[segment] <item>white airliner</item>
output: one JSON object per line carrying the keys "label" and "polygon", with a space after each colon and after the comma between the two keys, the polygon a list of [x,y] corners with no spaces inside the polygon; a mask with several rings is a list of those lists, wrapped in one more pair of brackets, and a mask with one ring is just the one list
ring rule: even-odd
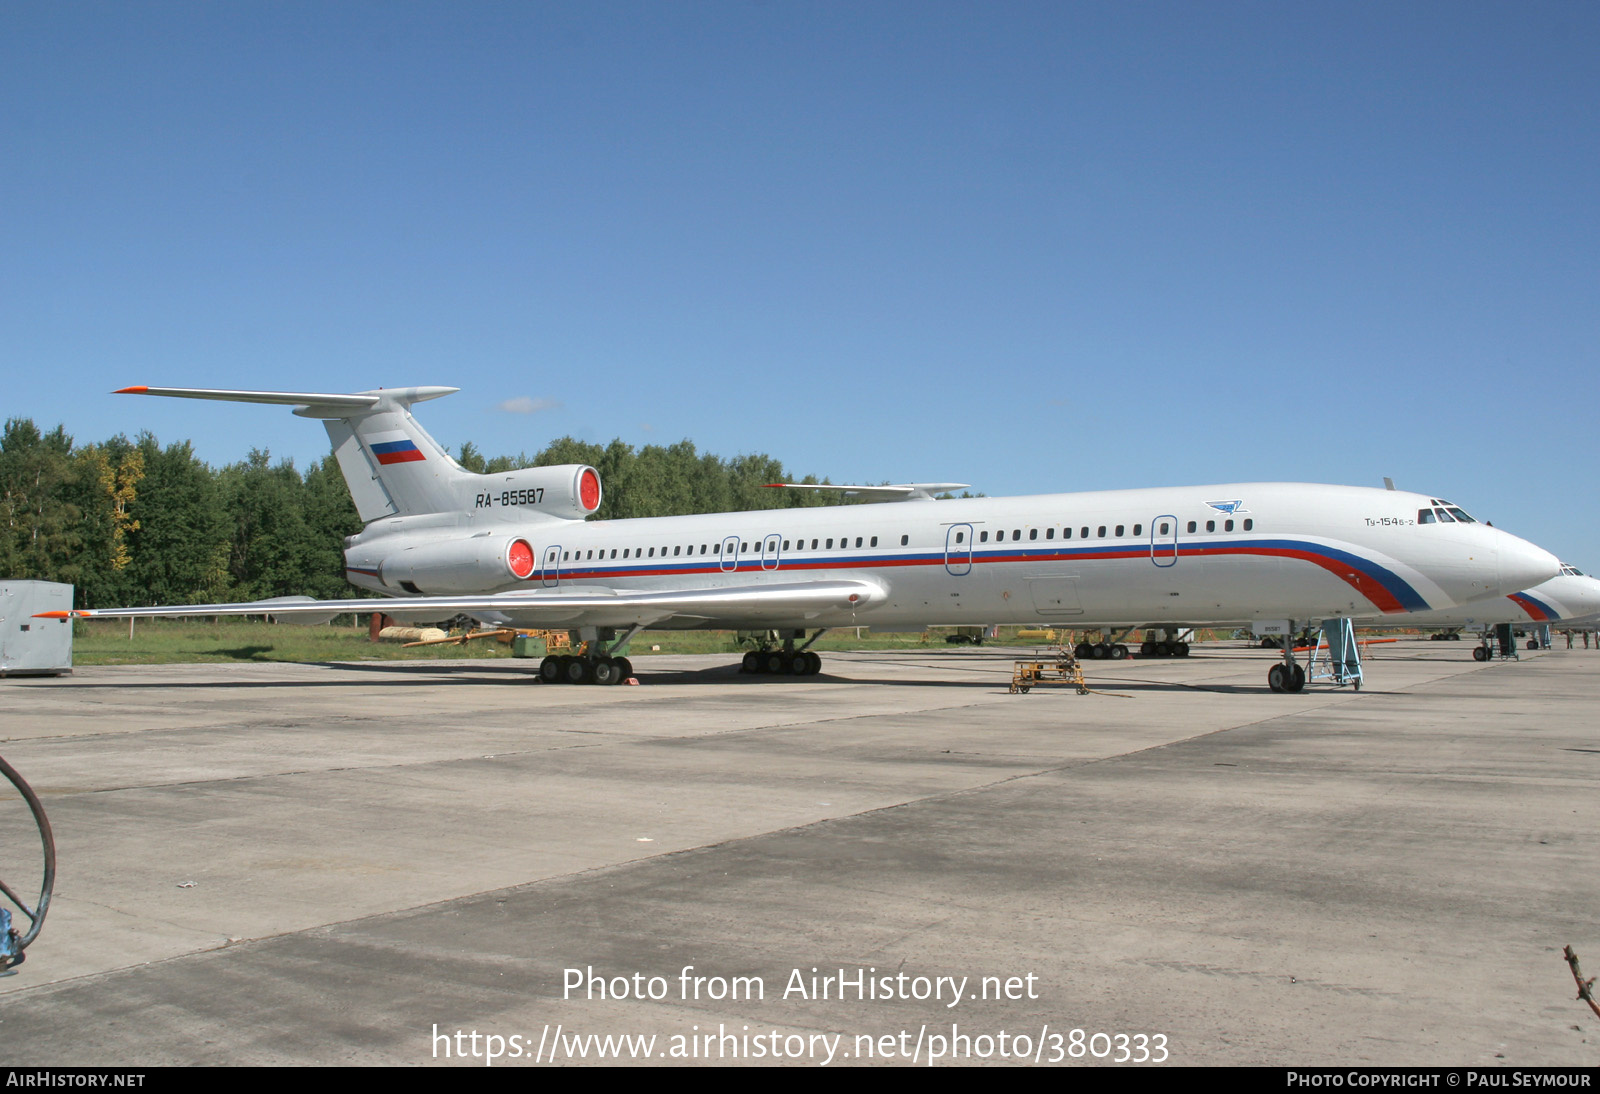
{"label": "white airliner", "polygon": [[[323,621],[337,613],[378,611],[417,623],[465,614],[487,624],[567,629],[587,645],[582,655],[546,657],[539,669],[544,681],[614,683],[632,673],[620,652],[640,628],[777,630],[784,646],[746,655],[746,670],[810,676],[822,663],[809,646],[829,627],[867,626],[880,631],[916,631],[932,625],[1050,622],[1059,625],[1203,625],[1263,621],[1303,624],[1334,618],[1370,619],[1453,606],[1534,586],[1559,571],[1554,555],[1469,517],[1423,523],[1439,500],[1401,491],[1324,485],[1263,483],[953,500],[932,498],[959,483],[850,488],[864,504],[606,521],[587,520],[601,505],[601,478],[592,466],[546,466],[480,476],[462,469],[413,419],[411,406],[459,389],[425,386],[329,395],[135,386],[128,393],[295,406],[295,414],[323,421],[365,529],[346,540],[347,577],[378,598],[333,601],[287,598],[244,604],[97,609],[79,614],[118,617],[270,614],[284,620]],[[1273,690],[1299,690],[1306,678],[1289,651],[1268,677]]]}
{"label": "white airliner", "polygon": [[[1537,586],[1502,597],[1494,597],[1451,608],[1414,613],[1402,621],[1405,626],[1446,628],[1439,637],[1454,637],[1461,629],[1480,630],[1502,624],[1540,629],[1553,628],[1591,629],[1600,615],[1600,580],[1584,574],[1575,567],[1563,564],[1559,575]],[[1474,658],[1484,660],[1488,655],[1487,644],[1474,649]]]}

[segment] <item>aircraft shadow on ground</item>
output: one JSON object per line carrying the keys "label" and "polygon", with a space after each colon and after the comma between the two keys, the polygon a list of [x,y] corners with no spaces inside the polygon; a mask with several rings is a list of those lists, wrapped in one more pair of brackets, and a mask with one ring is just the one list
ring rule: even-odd
{"label": "aircraft shadow on ground", "polygon": [[234,660],[262,662],[269,660],[262,655],[272,652],[273,646],[256,645],[229,649],[218,650],[217,652]]}
{"label": "aircraft shadow on ground", "polygon": [[[442,665],[425,663],[275,662],[259,659],[246,662],[252,665],[280,664],[286,667],[315,667],[333,670],[376,673],[388,676],[395,685],[428,683],[455,686],[480,685],[518,685],[536,682],[536,672],[522,666],[474,665]],[[77,690],[195,689],[282,688],[333,688],[371,685],[372,681],[348,679],[308,680],[302,678],[277,680],[133,681],[78,681],[58,678],[46,683],[33,683],[32,687]],[[115,668],[145,668],[154,666],[105,666]]]}
{"label": "aircraft shadow on ground", "polygon": [[[371,679],[200,680],[188,681],[96,681],[61,679],[30,683],[31,687],[72,690],[233,689],[327,688],[381,686],[538,686],[577,691],[594,685],[546,685],[539,681],[536,662],[524,665],[408,663],[404,662],[283,662],[285,667],[308,666],[368,675]],[[737,663],[695,669],[636,670],[642,686],[667,686],[762,685],[796,680],[791,677],[742,674]],[[859,686],[912,686],[991,689],[1008,687],[1009,680],[987,679],[957,681],[907,678],[858,680],[825,672],[800,682],[853,684]],[[274,663],[258,659],[245,662],[254,665]],[[123,668],[137,668],[149,666],[109,666]]]}
{"label": "aircraft shadow on ground", "polygon": [[[155,681],[86,681],[59,678],[27,684],[32,687],[89,690],[334,688],[378,684],[397,686],[431,685],[460,686],[529,686],[572,688],[592,685],[545,685],[538,680],[536,660],[517,664],[413,662],[280,662],[286,667],[305,666],[365,675],[368,679],[326,679]],[[871,664],[901,669],[905,675],[860,679],[847,675],[851,660],[841,657],[837,670],[801,680],[792,677],[743,674],[736,662],[696,668],[652,668],[636,665],[636,676],[643,686],[680,687],[777,685],[785,682],[848,684],[863,687],[916,687],[1000,691],[1010,690],[1009,661],[1031,659],[977,654],[957,654],[964,668],[973,673],[972,679],[918,678],[915,674],[930,667],[916,659],[877,659]],[[1179,681],[1098,676],[1092,662],[1084,664],[1088,686],[1103,692],[1163,693],[1193,691],[1223,694],[1250,694],[1266,690],[1263,684],[1190,684]],[[229,653],[252,665],[275,664],[257,655],[268,647],[247,647]],[[1036,684],[1039,691],[1070,690],[1070,684]],[[941,664],[950,665],[950,658],[941,657]],[[136,668],[148,666],[110,666]]]}

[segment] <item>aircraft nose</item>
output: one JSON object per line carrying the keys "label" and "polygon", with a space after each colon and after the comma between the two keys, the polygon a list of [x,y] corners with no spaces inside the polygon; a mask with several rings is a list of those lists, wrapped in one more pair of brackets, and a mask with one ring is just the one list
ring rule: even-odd
{"label": "aircraft nose", "polygon": [[1571,617],[1587,620],[1600,615],[1600,580],[1586,576],[1576,576],[1569,579],[1564,586],[1565,600],[1571,611]]}
{"label": "aircraft nose", "polygon": [[1553,554],[1517,537],[1503,533],[1497,552],[1501,593],[1509,593],[1528,589],[1540,584],[1559,574],[1561,563]]}

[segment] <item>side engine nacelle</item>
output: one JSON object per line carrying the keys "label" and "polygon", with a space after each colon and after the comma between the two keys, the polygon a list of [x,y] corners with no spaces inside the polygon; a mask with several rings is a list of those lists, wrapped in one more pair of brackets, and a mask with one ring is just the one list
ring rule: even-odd
{"label": "side engine nacelle", "polygon": [[379,581],[390,590],[416,595],[448,595],[492,592],[515,587],[534,576],[537,560],[533,546],[523,537],[500,534],[481,534],[469,538],[430,544],[399,550],[385,557],[378,568]]}
{"label": "side engine nacelle", "polygon": [[528,468],[507,472],[475,476],[459,485],[462,507],[476,513],[504,511],[506,515],[524,516],[532,512],[562,519],[581,519],[593,514],[601,505],[602,491],[600,476],[594,468],[586,465],[560,465]]}

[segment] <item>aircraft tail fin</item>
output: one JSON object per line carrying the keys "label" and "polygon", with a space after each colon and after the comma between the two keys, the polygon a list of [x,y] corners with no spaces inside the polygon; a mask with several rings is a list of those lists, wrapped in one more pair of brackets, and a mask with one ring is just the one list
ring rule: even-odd
{"label": "aircraft tail fin", "polygon": [[322,420],[360,518],[367,524],[385,517],[470,512],[486,521],[540,519],[580,520],[593,515],[601,506],[602,490],[598,471],[586,465],[538,466],[482,476],[462,468],[418,423],[409,410],[413,404],[457,392],[455,387],[404,387],[349,394],[302,393],[144,387],[121,388],[122,393],[294,406],[295,415]]}
{"label": "aircraft tail fin", "polygon": [[294,406],[295,415],[322,420],[360,518],[366,523],[389,516],[449,512],[460,509],[467,482],[479,478],[464,469],[419,424],[409,411],[413,404],[457,392],[455,387],[405,387],[350,394],[272,392],[137,386],[121,389],[117,393],[135,394]]}

